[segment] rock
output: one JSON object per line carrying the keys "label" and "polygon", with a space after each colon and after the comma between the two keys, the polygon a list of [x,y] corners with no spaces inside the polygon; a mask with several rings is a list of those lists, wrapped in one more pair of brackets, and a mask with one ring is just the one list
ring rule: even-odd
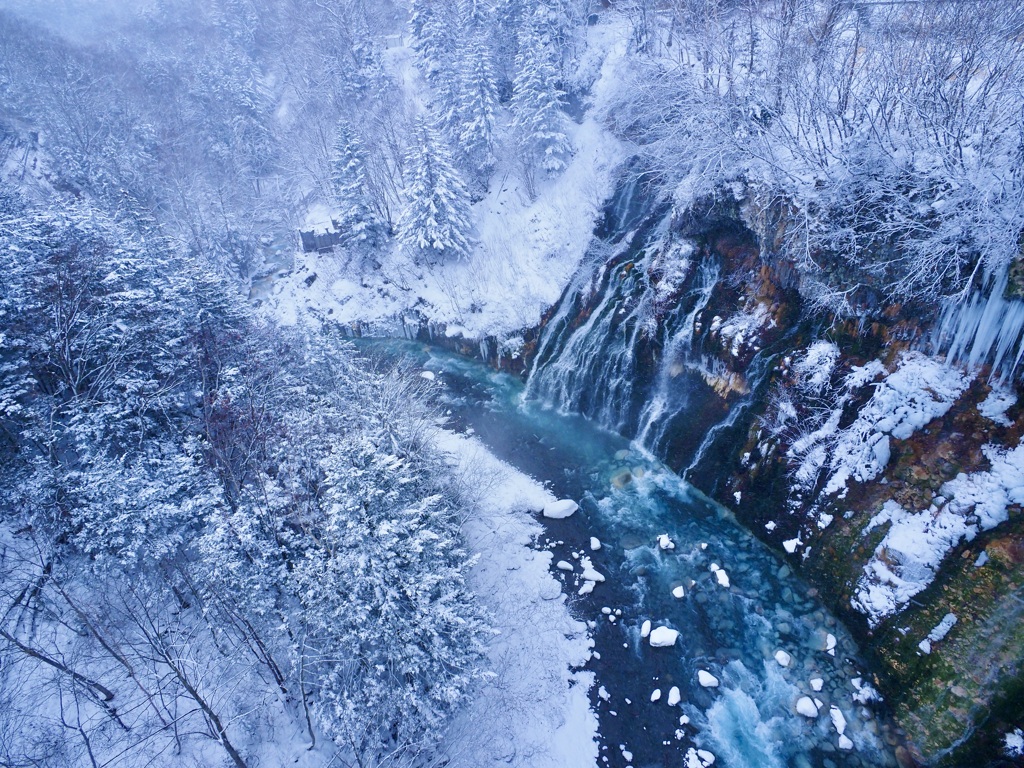
{"label": "rock", "polygon": [[714,572],[717,581],[719,585],[725,588],[730,588],[730,580],[728,575],[724,569],[719,569]]}
{"label": "rock", "polygon": [[657,537],[658,545],[660,549],[666,551],[675,549],[675,543],[671,539],[668,534],[662,534]]}
{"label": "rock", "polygon": [[715,688],[719,687],[719,679],[705,670],[698,670],[698,681],[701,686],[707,688]]}
{"label": "rock", "polygon": [[844,735],[847,724],[846,719],[839,707],[835,705],[831,705],[830,710],[830,717],[836,730],[839,735]]}
{"label": "rock", "polygon": [[646,638],[650,635],[651,629],[651,620],[646,620],[642,623],[641,632],[641,637]]}
{"label": "rock", "polygon": [[681,700],[681,696],[680,689],[676,686],[672,686],[668,694],[667,702],[669,706],[675,706],[679,704]]}
{"label": "rock", "polygon": [[649,640],[651,647],[669,647],[674,646],[679,635],[679,631],[666,627],[659,627],[650,631]]}
{"label": "rock", "polygon": [[775,652],[774,657],[779,665],[785,668],[790,666],[791,660],[791,655],[785,651],[780,649]]}
{"label": "rock", "polygon": [[797,713],[809,718],[816,718],[818,715],[818,708],[812,700],[807,695],[799,698],[796,704],[796,711]]}
{"label": "rock", "polygon": [[575,513],[579,507],[576,502],[568,499],[563,499],[547,504],[543,509],[543,516],[552,519],[563,519],[568,517]]}

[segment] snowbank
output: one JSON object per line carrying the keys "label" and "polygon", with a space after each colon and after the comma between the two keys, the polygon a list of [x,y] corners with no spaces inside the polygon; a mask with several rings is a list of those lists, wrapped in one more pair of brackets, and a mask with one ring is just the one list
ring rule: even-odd
{"label": "snowbank", "polygon": [[558,582],[550,573],[551,553],[534,551],[529,544],[542,527],[528,513],[555,500],[539,483],[492,456],[477,440],[442,430],[437,441],[456,467],[455,476],[464,478],[476,501],[462,528],[468,545],[479,558],[470,575],[470,584],[490,612],[498,633],[489,645],[488,655],[493,675],[450,728],[443,746],[453,768],[520,767],[525,768],[589,768],[597,762],[597,719],[590,707],[588,692],[594,680],[592,672],[572,672],[570,668],[584,665],[593,646],[583,623],[571,618]]}

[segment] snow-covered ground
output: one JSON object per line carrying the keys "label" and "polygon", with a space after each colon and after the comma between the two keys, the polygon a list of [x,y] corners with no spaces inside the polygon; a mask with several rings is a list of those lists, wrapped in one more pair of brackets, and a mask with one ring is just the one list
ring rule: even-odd
{"label": "snow-covered ground", "polygon": [[[275,284],[268,299],[271,310],[279,321],[291,325],[304,318],[345,323],[396,325],[402,315],[415,312],[447,327],[447,334],[478,338],[489,335],[504,338],[525,327],[537,325],[543,312],[556,302],[584,256],[602,207],[614,190],[616,172],[627,155],[626,148],[603,126],[603,117],[619,84],[623,81],[629,26],[619,15],[610,14],[589,30],[588,47],[580,68],[596,77],[582,121],[578,124],[567,121],[567,132],[575,150],[566,171],[548,180],[538,173],[535,199],[531,197],[513,158],[498,165],[484,198],[473,206],[475,231],[473,251],[468,259],[431,266],[415,264],[409,256],[396,250],[388,255],[381,270],[360,276],[344,252],[297,254],[294,273]],[[409,55],[392,54],[394,74],[405,83],[416,79]],[[412,85],[405,90],[410,94],[423,93],[423,88]],[[325,212],[317,209],[310,214],[322,221]]]}
{"label": "snow-covered ground", "polygon": [[520,767],[525,768],[589,768],[597,763],[597,717],[590,707],[588,692],[594,681],[593,672],[572,670],[589,660],[592,645],[585,624],[571,617],[559,582],[551,574],[552,553],[533,550],[530,543],[543,527],[529,514],[554,501],[554,497],[536,481],[494,457],[478,440],[443,430],[438,437],[439,446],[451,456],[453,472],[475,496],[475,507],[465,520],[463,529],[468,545],[478,557],[469,582],[489,611],[497,632],[487,648],[492,676],[451,726],[444,747],[452,768]]}

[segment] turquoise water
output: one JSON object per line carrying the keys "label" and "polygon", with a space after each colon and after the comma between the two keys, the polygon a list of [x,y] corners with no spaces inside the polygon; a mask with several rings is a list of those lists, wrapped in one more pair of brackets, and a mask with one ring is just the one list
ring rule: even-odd
{"label": "turquoise water", "polygon": [[[359,343],[362,350],[405,358],[408,365],[432,371],[454,428],[473,431],[496,455],[549,486],[556,496],[575,499],[582,508],[569,519],[545,521],[547,536],[537,543],[574,567],[573,572],[552,570],[562,582],[574,615],[591,623],[597,653],[588,665],[598,678],[591,696],[600,719],[603,766],[686,766],[689,750],[703,749],[716,755],[716,765],[731,768],[896,765],[873,710],[854,700],[856,678],[868,680],[849,634],[771,552],[734,521],[730,511],[716,505],[648,455],[632,450],[626,440],[587,421],[524,401],[521,382],[476,362],[416,343],[390,340]],[[680,632],[673,648],[654,648],[640,635],[644,621]],[[589,594],[579,595],[582,556],[607,578]],[[828,711],[833,703],[841,710],[853,748],[843,750]],[[819,716],[811,719],[794,711],[797,700],[805,695],[822,702]],[[701,669],[719,680],[718,688],[703,688],[696,679]],[[774,657],[780,649],[792,658],[785,668]],[[679,704],[667,704],[671,688],[679,688]],[[666,533],[674,548],[659,547],[658,537]],[[590,537],[601,540],[601,550],[591,552]],[[826,652],[831,634],[835,640],[834,656]],[[820,678],[821,691],[813,691],[810,680]],[[651,702],[654,690],[662,692],[659,701]],[[681,586],[683,598],[672,595]]]}

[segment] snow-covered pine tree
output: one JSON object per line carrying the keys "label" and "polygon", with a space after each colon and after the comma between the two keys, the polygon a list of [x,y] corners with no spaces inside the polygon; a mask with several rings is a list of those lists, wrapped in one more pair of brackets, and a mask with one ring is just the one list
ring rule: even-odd
{"label": "snow-covered pine tree", "polygon": [[431,262],[444,258],[461,259],[468,257],[470,224],[469,193],[438,130],[424,117],[419,117],[414,127],[412,147],[407,158],[407,165],[410,182],[406,191],[406,206],[399,224],[398,238],[402,244]]}
{"label": "snow-covered pine tree", "polygon": [[413,48],[418,54],[422,73],[434,89],[437,102],[444,107],[443,116],[450,118],[454,116],[452,110],[452,92],[455,85],[453,77],[458,47],[457,35],[460,20],[456,0],[412,0],[411,7],[410,25],[413,37]]}
{"label": "snow-covered pine tree", "polygon": [[491,59],[491,54],[479,33],[473,37],[463,49],[460,62],[459,105],[459,144],[473,170],[481,179],[485,179],[493,169],[495,163],[494,150],[494,133],[495,115],[499,105],[496,79]]}
{"label": "snow-covered pine tree", "polygon": [[331,159],[330,178],[332,201],[336,209],[344,240],[347,245],[365,244],[373,245],[380,236],[383,226],[374,208],[368,192],[366,174],[367,153],[358,134],[348,122],[343,120],[339,125]]}
{"label": "snow-covered pine tree", "polygon": [[556,56],[550,30],[548,9],[540,5],[519,33],[519,48],[516,58],[516,69],[511,106],[518,140],[527,161],[537,164],[549,174],[554,174],[564,169],[572,148],[563,126],[566,118],[562,110],[564,93],[559,87],[559,77]]}

